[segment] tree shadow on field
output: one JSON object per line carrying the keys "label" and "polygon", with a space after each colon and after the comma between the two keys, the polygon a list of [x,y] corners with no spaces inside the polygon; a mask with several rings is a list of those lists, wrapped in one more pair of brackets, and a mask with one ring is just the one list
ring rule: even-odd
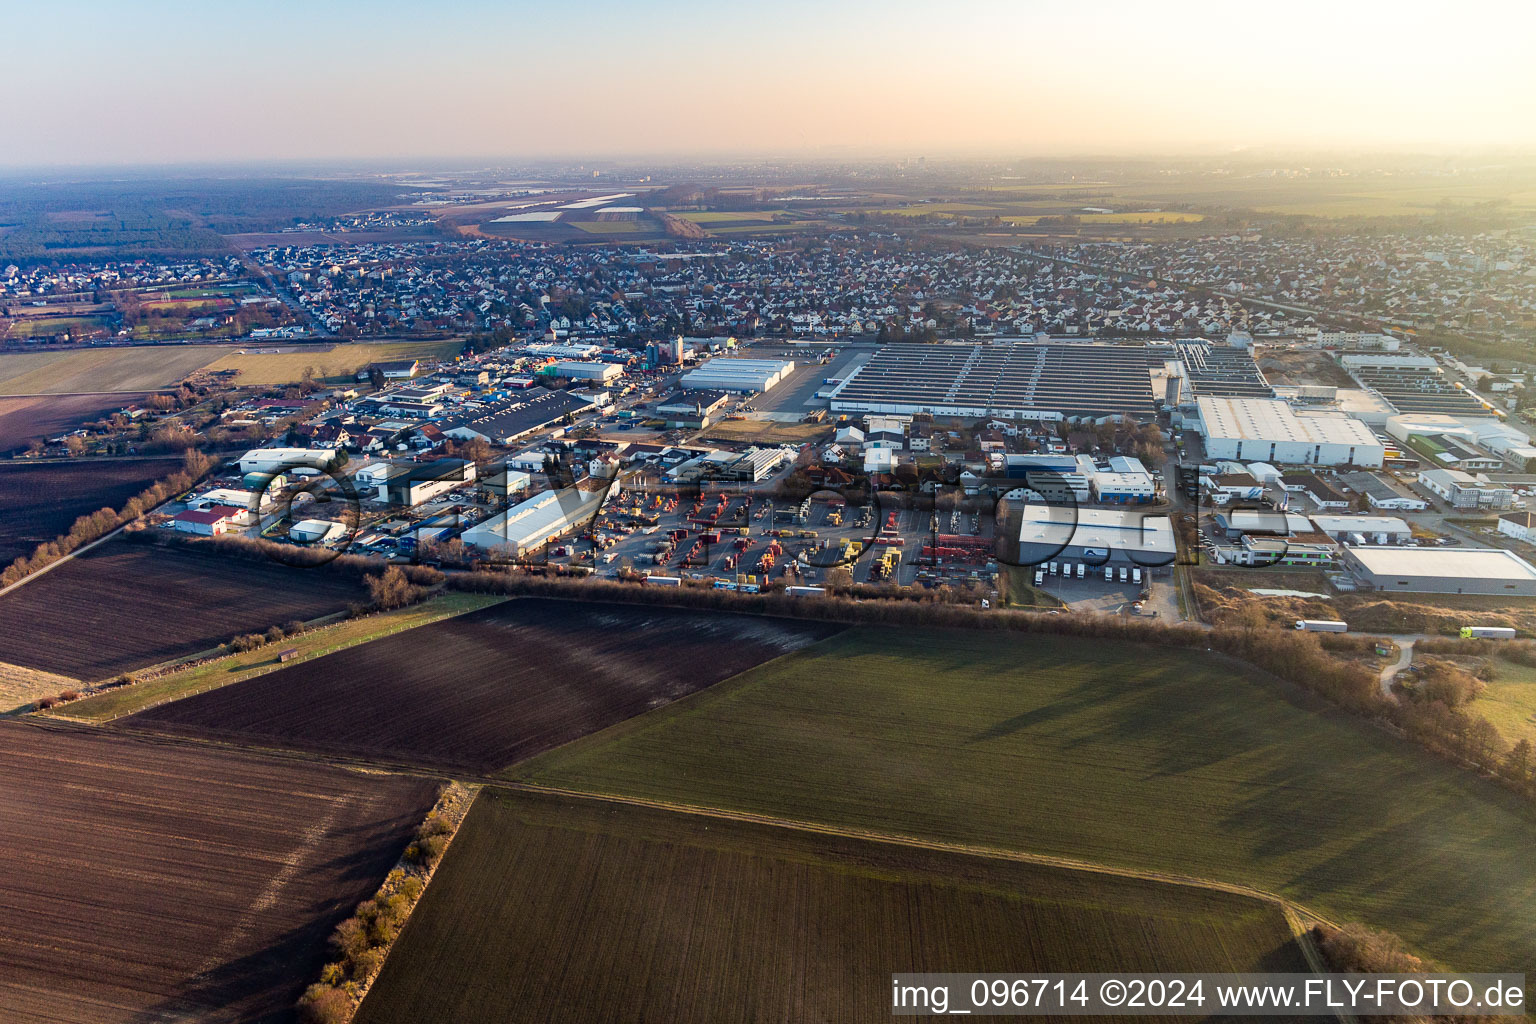
{"label": "tree shadow on field", "polygon": [[[182,982],[172,995],[130,1017],[131,1024],[162,1024],[169,1020],[226,1021],[244,1024],[289,1024],[296,1019],[295,1004],[306,987],[317,979],[327,957],[327,941],[338,924],[353,912],[357,904],[371,897],[400,856],[413,829],[419,824],[432,804],[428,797],[385,819],[331,829],[326,845],[344,852],[307,866],[295,880],[296,887],[305,878],[319,878],[318,884],[289,893],[289,907],[276,906],[263,916],[282,915],[284,927],[299,918],[300,924],[266,935],[260,914],[249,925],[253,934],[238,947],[260,947],[237,955]],[[232,929],[240,926],[234,921],[222,923]]]}

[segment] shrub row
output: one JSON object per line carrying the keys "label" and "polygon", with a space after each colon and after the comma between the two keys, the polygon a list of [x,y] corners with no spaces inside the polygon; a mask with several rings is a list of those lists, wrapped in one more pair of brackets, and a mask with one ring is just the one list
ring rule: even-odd
{"label": "shrub row", "polygon": [[1224,653],[1315,693],[1343,709],[1390,724],[1431,751],[1457,763],[1491,775],[1523,794],[1536,798],[1536,753],[1527,741],[1508,749],[1491,723],[1432,696],[1427,699],[1395,701],[1382,694],[1376,670],[1333,656],[1323,648],[1316,634],[1276,627],[1248,615],[1210,629],[1187,623],[1166,623],[1141,617],[983,609],[955,604],[857,600],[841,596],[793,597],[781,592],[753,594],[691,587],[663,587],[595,579],[562,579],[507,572],[474,572],[449,576],[448,587],[474,592],[645,603],[857,624],[1001,630],[1129,641]]}
{"label": "shrub row", "polygon": [[331,958],[322,970],[320,980],[308,987],[297,1005],[299,1020],[305,1024],[348,1024],[382,967],[391,946],[399,934],[472,803],[475,792],[457,783],[445,784],[431,812],[417,830],[399,865],[392,870],[375,896],[358,905],[353,915],[340,923],[330,939]]}
{"label": "shrub row", "polygon": [[0,587],[11,585],[120,527],[139,519],[146,513],[172,497],[189,489],[211,470],[218,461],[193,450],[186,452],[183,469],[159,481],[127,501],[120,512],[106,507],[78,518],[67,533],[40,545],[30,554],[19,557],[0,573]]}

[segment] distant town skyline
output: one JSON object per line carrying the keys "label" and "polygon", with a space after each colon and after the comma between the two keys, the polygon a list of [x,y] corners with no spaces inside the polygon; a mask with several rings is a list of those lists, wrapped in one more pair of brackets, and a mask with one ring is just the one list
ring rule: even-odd
{"label": "distant town skyline", "polygon": [[0,166],[473,156],[519,158],[697,155],[1007,154],[1220,152],[1240,147],[1536,146],[1536,68],[1525,51],[1536,34],[1536,6],[1470,1],[1449,12],[1441,5],[1302,2],[1275,9],[1190,0],[1158,5],[1113,1],[1087,6],[982,0],[936,5],[903,2],[711,4],[674,0],[640,8],[603,1],[579,7],[463,2],[444,10],[393,2],[302,5],[282,0],[254,9],[158,2],[130,5],[69,1],[52,5],[11,5],[4,17],[12,40],[9,70],[23,100],[0,108]]}

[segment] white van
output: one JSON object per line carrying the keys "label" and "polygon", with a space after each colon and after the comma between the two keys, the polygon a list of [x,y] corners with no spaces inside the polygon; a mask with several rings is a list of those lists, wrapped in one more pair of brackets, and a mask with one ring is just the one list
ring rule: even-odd
{"label": "white van", "polygon": [[1113,568],[1106,566],[1104,569],[1104,578],[1106,582],[1113,582],[1114,576],[1114,572]]}
{"label": "white van", "polygon": [[1121,566],[1118,571],[1118,576],[1119,582],[1123,584],[1129,582],[1129,574],[1127,568]]}
{"label": "white van", "polygon": [[1137,567],[1132,569],[1132,574],[1133,582],[1139,585],[1142,583],[1142,572],[1141,568]]}
{"label": "white van", "polygon": [[1085,578],[1086,567],[1084,563],[1077,563],[1076,568],[1076,578],[1081,579]]}

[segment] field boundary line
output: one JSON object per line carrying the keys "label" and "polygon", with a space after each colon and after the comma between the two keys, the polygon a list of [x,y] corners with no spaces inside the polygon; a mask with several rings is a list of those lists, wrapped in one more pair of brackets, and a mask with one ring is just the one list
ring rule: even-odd
{"label": "field boundary line", "polygon": [[585,791],[523,782],[513,783],[495,782],[490,787],[640,807],[714,819],[732,821],[934,851],[970,855],[1221,892],[1254,899],[1274,905],[1295,918],[1293,929],[1308,919],[1332,927],[1338,927],[1332,920],[1276,893],[1255,886],[1171,872],[1115,866],[1072,857],[920,837],[904,834],[827,824],[753,812],[678,803],[656,799]]}
{"label": "field boundary line", "polygon": [[[40,713],[40,717],[65,720],[92,726],[103,726],[147,710],[252,679],[420,627],[433,624],[501,603],[504,597],[479,607],[445,611],[419,621],[392,625],[386,631],[347,641],[342,639],[317,650],[305,653],[287,662],[273,661],[253,665],[239,678],[213,682],[195,689],[169,694],[160,699],[102,718],[90,718],[68,714],[65,710],[74,703],[62,705],[61,709]],[[318,632],[354,621],[342,611],[311,621],[323,623],[305,632]],[[103,691],[82,699],[79,703],[104,695],[129,690],[136,686],[157,682],[166,677],[159,677]],[[189,664],[187,668],[175,671],[192,671],[238,656],[238,652],[228,652],[202,664]],[[199,661],[221,648],[213,648],[184,660],[191,662]],[[288,641],[279,641],[266,646],[277,647]],[[325,619],[336,619],[331,622],[321,622]],[[476,595],[494,597],[501,595]]]}

